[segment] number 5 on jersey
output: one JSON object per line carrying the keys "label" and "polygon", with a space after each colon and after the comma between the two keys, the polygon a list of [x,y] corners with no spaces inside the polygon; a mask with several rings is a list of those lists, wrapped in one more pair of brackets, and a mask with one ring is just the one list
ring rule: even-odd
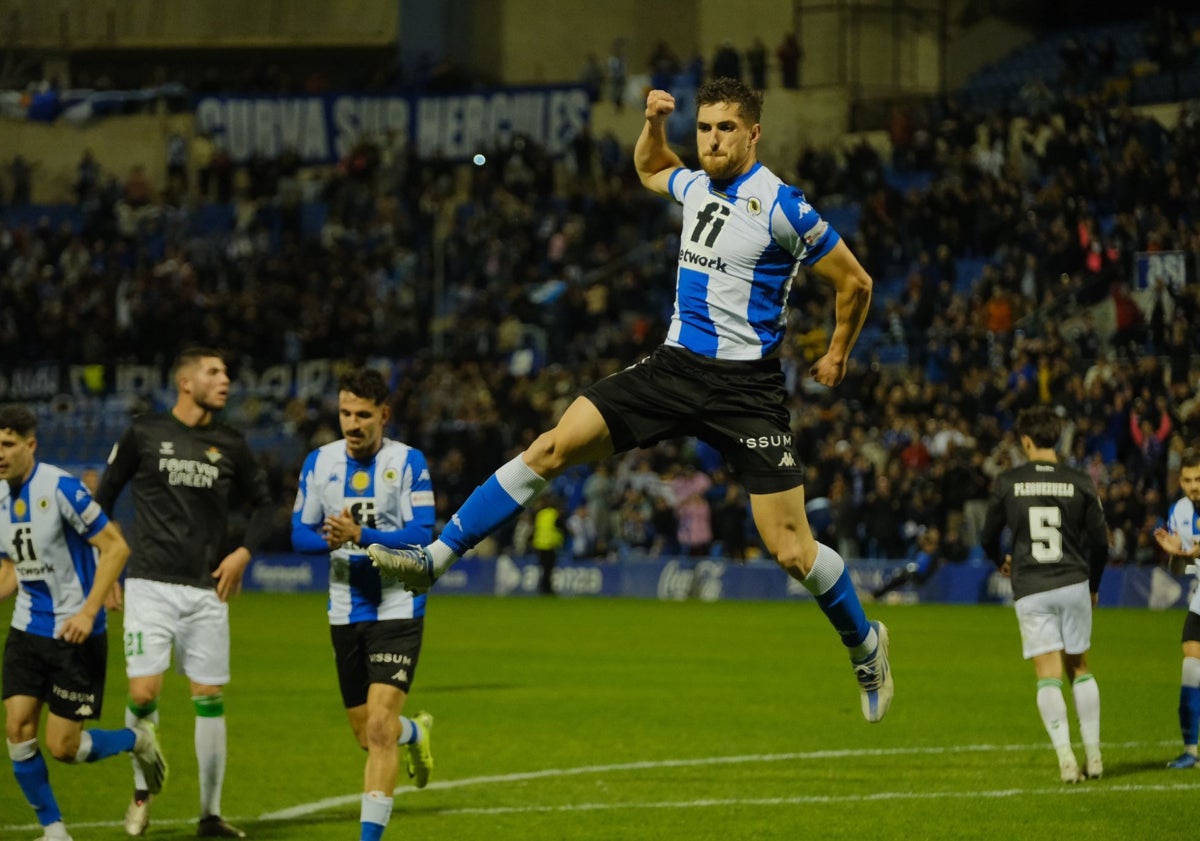
{"label": "number 5 on jersey", "polygon": [[1029,529],[1031,540],[1031,550],[1033,558],[1040,563],[1057,563],[1063,558],[1061,529],[1062,521],[1062,510],[1056,506],[1032,506],[1029,510]]}

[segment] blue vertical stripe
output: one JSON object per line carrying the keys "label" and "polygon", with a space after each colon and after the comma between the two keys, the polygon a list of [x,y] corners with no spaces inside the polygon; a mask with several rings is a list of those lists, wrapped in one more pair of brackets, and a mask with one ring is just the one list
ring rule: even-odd
{"label": "blue vertical stripe", "polygon": [[[382,600],[382,580],[366,555],[351,557],[349,583],[350,603],[349,622],[378,620],[378,608]],[[352,458],[347,454],[345,461],[346,470],[343,487],[344,502],[350,508],[355,500],[373,499],[375,495],[375,459],[364,463]]]}
{"label": "blue vertical stripe", "polygon": [[787,280],[795,265],[795,258],[772,240],[755,265],[747,316],[748,321],[763,345],[764,356],[771,354],[782,341],[786,328],[782,317],[790,284]]}
{"label": "blue vertical stripe", "polygon": [[54,600],[48,581],[25,581],[20,584],[30,597],[30,621],[28,626],[24,629],[29,633],[45,637],[53,637],[55,629],[55,609]]}
{"label": "blue vertical stripe", "polygon": [[710,315],[707,297],[710,278],[709,274],[680,266],[678,273],[678,286],[676,295],[678,303],[681,328],[678,340],[680,344],[700,354],[711,357],[716,355],[718,341],[714,324]]}

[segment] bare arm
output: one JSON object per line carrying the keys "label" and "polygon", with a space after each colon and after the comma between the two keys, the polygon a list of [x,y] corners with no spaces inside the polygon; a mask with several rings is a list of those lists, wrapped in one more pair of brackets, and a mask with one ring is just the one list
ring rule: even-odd
{"label": "bare arm", "polygon": [[5,556],[0,556],[0,601],[13,594],[16,590],[18,585],[15,565],[10,559]]}
{"label": "bare arm", "polygon": [[668,92],[653,89],[647,96],[646,119],[634,150],[634,164],[642,184],[653,192],[669,198],[669,180],[672,173],[683,165],[682,161],[667,143],[665,126],[667,118],[675,110],[675,100]]}
{"label": "bare arm", "polygon": [[130,553],[129,548],[119,530],[111,521],[87,542],[99,550],[95,578],[82,609],[64,623],[60,638],[67,642],[80,643],[86,641],[91,634],[95,619],[119,578]]}
{"label": "bare arm", "polygon": [[831,251],[812,266],[816,273],[831,282],[836,290],[835,309],[836,322],[827,352],[813,364],[810,373],[821,384],[832,387],[840,383],[844,376],[849,356],[868,314],[873,284],[872,280],[843,241],[839,241]]}

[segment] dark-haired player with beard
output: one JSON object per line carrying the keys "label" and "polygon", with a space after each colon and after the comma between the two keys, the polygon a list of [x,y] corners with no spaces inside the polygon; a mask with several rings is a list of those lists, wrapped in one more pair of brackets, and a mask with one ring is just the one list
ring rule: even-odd
{"label": "dark-haired player with beard", "polygon": [[[1058,757],[1061,781],[1070,783],[1103,775],[1100,741],[1100,695],[1087,663],[1092,625],[1092,611],[1109,551],[1107,525],[1094,483],[1086,473],[1060,463],[1055,448],[1062,431],[1061,420],[1050,407],[1038,406],[1020,412],[1014,429],[1029,461],[1004,473],[995,480],[981,538],[982,547],[1004,575],[1010,575],[1024,658],[1033,662],[1037,679],[1037,708]],[[1067,710],[1062,688],[1064,670],[1071,678],[1076,714],[1086,754],[1085,773],[1081,772],[1071,745]],[[1005,556],[1000,549],[1004,527],[1011,530],[1011,555]]]}
{"label": "dark-haired player with beard", "polygon": [[[228,600],[240,591],[243,574],[253,552],[271,532],[272,505],[265,477],[243,435],[214,417],[227,403],[230,380],[221,352],[200,346],[182,351],[173,368],[178,397],[171,411],[136,416],[113,449],[95,497],[109,515],[123,487],[132,483],[135,518],[125,589],[125,652],[130,695],[125,721],[131,725],[142,719],[158,720],[157,705],[173,647],[179,670],[188,676],[195,714],[195,744],[199,771],[200,819],[196,833],[201,837],[246,837],[219,816],[226,761],[226,730],[222,689],[230,678]],[[150,797],[143,774],[134,767],[134,796],[124,816],[127,834],[143,835],[149,821]],[[232,546],[225,544],[229,514],[234,503],[253,508],[245,534]]]}
{"label": "dark-haired player with beard", "polygon": [[814,539],[805,511],[804,469],[791,424],[790,399],[779,357],[786,330],[789,298],[802,266],[830,282],[836,294],[836,321],[826,353],[814,363],[809,373],[819,384],[833,388],[843,380],[850,353],[868,312],[873,282],[840,236],[807,201],[801,190],[785,183],[757,160],[762,96],[737,80],[717,77],[697,90],[696,139],[702,169],[689,170],[667,143],[666,122],[676,103],[666,90],[649,91],[643,127],[634,151],[634,164],[644,187],[681,205],[683,223],[675,285],[675,309],[665,343],[643,361],[591,385],[567,409],[554,428],[542,434],[522,454],[501,467],[470,496],[431,545],[407,549],[369,546],[370,555],[382,570],[418,592],[429,588],[440,574],[487,535],[528,507],[550,480],[572,467],[674,437],[695,436],[717,449],[749,495],[755,525],[775,561],[812,594],[846,647],[859,685],[862,713],[869,723],[883,719],[895,691],[888,656],[889,635],[882,623],[868,621],[841,555]]}
{"label": "dark-haired player with beard", "polygon": [[338,415],[343,438],[312,451],[303,463],[292,520],[292,544],[297,551],[330,555],[329,622],[343,704],[355,738],[367,754],[360,818],[360,841],[379,841],[390,819],[402,745],[408,773],[418,788],[426,787],[433,765],[430,737],[433,719],[426,711],[410,717],[402,715],[421,652],[427,595],[410,593],[398,582],[383,579],[371,564],[364,547],[373,542],[397,547],[431,539],[435,517],[434,494],[425,456],[420,450],[384,436],[390,413],[387,385],[379,371],[357,368],[339,380]]}
{"label": "dark-haired player with beard", "polygon": [[[1200,588],[1192,596],[1183,626],[1181,687],[1178,711],[1184,750],[1181,755],[1168,763],[1167,767],[1178,770],[1192,769],[1200,763],[1198,756],[1198,742],[1200,738]],[[1165,527],[1156,529],[1154,535],[1159,546],[1170,555],[1189,559],[1194,566],[1200,556],[1200,454],[1193,451],[1186,454],[1181,462],[1179,479],[1183,496],[1171,505]],[[1193,565],[1189,571],[1197,571]]]}

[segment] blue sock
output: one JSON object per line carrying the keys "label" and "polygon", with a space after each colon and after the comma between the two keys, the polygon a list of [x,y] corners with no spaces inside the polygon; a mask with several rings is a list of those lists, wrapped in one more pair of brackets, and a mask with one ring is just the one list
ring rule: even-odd
{"label": "blue sock", "polygon": [[137,737],[131,728],[123,728],[119,730],[102,730],[94,729],[86,731],[92,739],[92,749],[86,758],[86,762],[94,762],[121,753],[132,751]]}
{"label": "blue sock", "polygon": [[[47,767],[44,758],[34,743],[32,756],[12,760],[14,775],[21,790],[34,811],[41,826],[46,826],[62,820],[62,815],[51,788]],[[15,745],[9,744],[10,755],[14,754],[14,748],[19,750],[23,745]]]}
{"label": "blue sock", "polygon": [[852,649],[863,643],[872,631],[843,560],[832,548],[819,543],[817,557],[811,570],[802,583],[814,596],[819,606],[840,635],[845,646]]}
{"label": "blue sock", "polygon": [[534,473],[518,456],[500,468],[481,485],[474,490],[441,532],[439,539],[453,550],[456,555],[462,556],[495,530],[518,515],[545,487],[548,481]]}
{"label": "blue sock", "polygon": [[1196,745],[1200,734],[1200,687],[1182,686],[1180,694],[1179,713],[1179,719],[1184,745]]}

